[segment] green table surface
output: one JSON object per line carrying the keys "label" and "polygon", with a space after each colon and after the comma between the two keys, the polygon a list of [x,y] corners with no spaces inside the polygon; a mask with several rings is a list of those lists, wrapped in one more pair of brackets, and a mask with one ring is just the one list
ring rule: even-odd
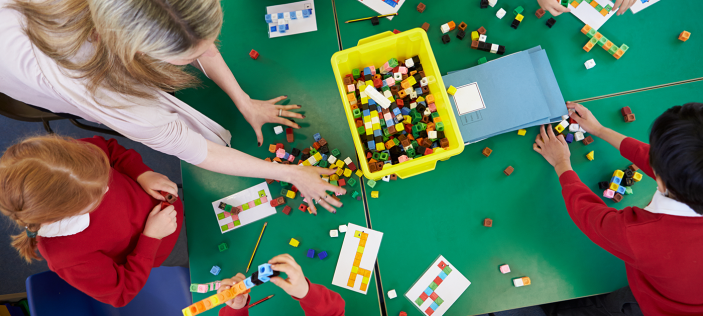
{"label": "green table surface", "polygon": [[[547,12],[542,19],[537,19],[533,13],[539,8],[536,0],[500,0],[494,8],[480,9],[478,0],[465,1],[447,0],[423,1],[428,5],[423,14],[415,9],[420,0],[407,0],[392,21],[382,18],[379,25],[373,26],[370,21],[345,24],[344,21],[375,15],[374,11],[357,1],[335,1],[343,48],[349,48],[357,45],[358,40],[382,32],[396,29],[403,31],[419,27],[426,21],[431,25],[428,34],[439,68],[444,73],[474,66],[479,58],[486,57],[489,61],[502,56],[471,49],[469,33],[462,41],[455,37],[458,30],[450,31],[451,43],[442,44],[440,25],[453,20],[457,26],[463,21],[467,23],[467,30],[474,31],[483,25],[487,30],[487,42],[506,46],[506,54],[517,52],[539,45],[546,50],[561,90],[566,100],[577,100],[700,77],[703,73],[703,64],[696,60],[703,48],[703,41],[696,40],[695,36],[703,33],[703,23],[699,23],[697,14],[703,10],[703,1],[687,0],[677,4],[660,2],[634,15],[629,10],[622,16],[613,16],[598,30],[616,45],[627,44],[631,49],[618,61],[598,46],[586,53],[582,48],[589,39],[579,31],[585,25],[570,13],[556,17],[557,22],[551,30],[544,24],[551,15]],[[512,11],[518,6],[524,7],[524,19],[516,30],[509,27],[515,16]],[[684,30],[691,32],[691,38],[686,42],[678,41],[678,34]],[[494,16],[501,6],[508,12],[502,20]],[[588,71],[583,64],[592,57],[597,65]]]}
{"label": "green table surface", "polygon": [[[388,315],[397,315],[401,310],[413,315],[422,315],[404,295],[440,253],[473,283],[445,315],[471,315],[504,310],[608,292],[627,285],[624,263],[591,242],[574,224],[566,211],[558,179],[553,169],[531,146],[540,128],[529,128],[526,136],[508,133],[467,146],[463,153],[438,164],[433,172],[389,183],[380,182],[374,189],[380,191],[380,198],[368,200],[372,228],[385,233],[378,260],[384,293],[395,288],[400,298],[386,301]],[[703,83],[692,83],[584,103],[602,124],[634,138],[647,142],[651,123],[668,107],[703,99]],[[609,180],[614,170],[626,168],[630,163],[614,148],[601,139],[595,138],[595,142],[587,146],[579,142],[570,145],[572,165],[581,178],[594,192],[601,195],[597,182]],[[643,207],[648,204],[656,188],[655,180],[647,177],[633,186],[634,195],[626,195],[621,203],[606,201],[609,206],[620,208],[630,205]],[[630,106],[638,120],[625,124],[620,113],[621,106]],[[515,289],[511,278],[530,276],[532,285]],[[500,264],[509,264],[512,272],[504,275],[497,270]],[[493,228],[482,227],[483,218],[493,218]],[[494,150],[488,159],[480,153],[485,146]],[[509,178],[502,173],[508,165],[516,169]],[[588,161],[585,156],[591,150],[595,151],[595,161]]]}
{"label": "green table surface", "polygon": [[[303,201],[299,194],[294,201],[287,202],[294,209],[289,216],[282,213],[280,207],[275,215],[228,233],[221,234],[210,202],[230,195],[259,183],[264,180],[223,175],[207,171],[184,162],[182,166],[184,198],[191,278],[192,283],[206,283],[233,276],[245,270],[264,222],[268,224],[252,266],[264,263],[277,254],[290,253],[301,266],[305,274],[312,282],[324,285],[340,293],[346,302],[346,310],[349,315],[380,315],[379,301],[375,275],[371,280],[367,296],[331,285],[332,279],[343,238],[331,238],[328,231],[350,222],[366,227],[366,218],[362,202],[351,198],[352,189],[347,184],[348,194],[342,197],[343,206],[335,215],[321,209],[317,217],[297,210]],[[318,31],[274,39],[268,38],[264,16],[266,6],[290,1],[224,1],[225,20],[221,36],[221,52],[243,89],[253,98],[265,100],[288,94],[291,104],[300,104],[307,118],[299,122],[303,128],[296,130],[294,146],[300,149],[313,144],[313,134],[320,132],[332,148],[339,148],[344,157],[350,156],[356,161],[350,131],[346,125],[334,76],[329,65],[330,56],[339,49],[331,2],[316,1]],[[272,123],[264,126],[264,146],[258,149],[253,129],[243,118],[227,95],[212,82],[204,78],[205,88],[186,90],[176,95],[184,101],[219,123],[232,132],[232,147],[260,158],[271,157],[267,144],[283,142],[288,150],[293,148],[285,140],[285,134],[274,135]],[[298,303],[276,286],[269,283],[252,289],[252,302],[273,293],[275,297],[251,310],[251,315],[275,315],[285,311],[285,315],[304,315]],[[309,248],[329,253],[329,257],[324,260],[306,258],[306,253]],[[274,197],[278,197],[281,187],[277,182],[269,186]],[[213,265],[219,265],[223,270],[217,277],[208,272]],[[247,55],[252,48],[260,53],[259,60],[253,60]],[[288,245],[290,238],[297,238],[301,243],[298,249]],[[223,241],[231,248],[221,254],[217,247]],[[207,294],[192,294],[195,302],[215,292]],[[204,315],[216,315],[218,307]],[[354,189],[361,190],[358,184]]]}

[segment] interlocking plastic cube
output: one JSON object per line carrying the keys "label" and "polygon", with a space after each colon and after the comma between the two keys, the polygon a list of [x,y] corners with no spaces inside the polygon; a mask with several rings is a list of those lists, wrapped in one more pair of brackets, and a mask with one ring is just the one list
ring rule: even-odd
{"label": "interlocking plastic cube", "polygon": [[603,196],[606,198],[613,198],[615,194],[615,191],[614,191],[610,189],[606,189],[604,192]]}
{"label": "interlocking plastic cube", "polygon": [[584,64],[587,69],[591,69],[591,68],[595,67],[596,64],[594,60],[592,59],[589,60],[584,63]]}
{"label": "interlocking plastic cube", "polygon": [[505,264],[500,266],[500,272],[504,274],[510,273],[511,272],[510,268],[508,264]]}
{"label": "interlocking plastic cube", "polygon": [[340,225],[339,228],[339,232],[344,233],[348,232],[347,231],[347,226],[345,225]]}
{"label": "interlocking plastic cube", "polygon": [[326,251],[323,251],[318,254],[318,258],[321,260],[325,259],[328,255]]}
{"label": "interlocking plastic cube", "polygon": [[292,237],[289,243],[290,245],[294,247],[299,247],[297,246],[301,243],[299,241],[293,238]]}
{"label": "interlocking plastic cube", "polygon": [[316,257],[315,256],[315,250],[313,249],[309,249],[307,252],[307,257],[312,258]]}
{"label": "interlocking plastic cube", "polygon": [[228,245],[225,243],[221,243],[218,247],[219,251],[222,252],[228,249]]}
{"label": "interlocking plastic cube", "polygon": [[524,136],[526,135],[526,131],[525,129],[522,129],[518,130],[518,135],[520,136]]}
{"label": "interlocking plastic cube", "polygon": [[210,273],[214,275],[218,275],[220,273],[221,269],[221,268],[217,266],[213,266],[210,271]]}
{"label": "interlocking plastic cube", "polygon": [[338,235],[339,231],[336,229],[332,229],[334,230],[330,230],[330,237],[338,237]]}
{"label": "interlocking plastic cube", "polygon": [[457,91],[457,90],[454,86],[450,85],[451,86],[447,89],[447,93],[451,94],[449,95],[454,95]]}
{"label": "interlocking plastic cube", "polygon": [[513,279],[514,286],[516,287],[520,287],[524,286],[524,284],[522,278],[515,278],[517,279]]}
{"label": "interlocking plastic cube", "polygon": [[397,297],[396,291],[394,289],[389,291],[388,290],[388,295],[389,299],[393,299]]}
{"label": "interlocking plastic cube", "polygon": [[378,198],[379,196],[379,191],[372,191],[371,194],[372,198]]}
{"label": "interlocking plastic cube", "polygon": [[497,11],[496,16],[497,18],[501,19],[505,16],[506,12],[503,8],[501,8]]}
{"label": "interlocking plastic cube", "polygon": [[259,277],[263,276],[268,277],[268,276],[272,276],[274,273],[271,267],[271,264],[265,263],[258,266],[258,273]]}

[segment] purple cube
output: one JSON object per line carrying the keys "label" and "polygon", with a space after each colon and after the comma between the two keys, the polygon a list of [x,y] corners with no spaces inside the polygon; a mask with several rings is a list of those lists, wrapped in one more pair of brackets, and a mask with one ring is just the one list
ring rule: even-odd
{"label": "purple cube", "polygon": [[570,134],[566,135],[565,139],[567,143],[572,143],[574,139],[574,138],[573,134]]}
{"label": "purple cube", "polygon": [[327,251],[323,251],[319,253],[318,256],[320,260],[326,259],[325,258],[329,255],[325,252]]}
{"label": "purple cube", "polygon": [[315,250],[313,249],[309,249],[307,253],[307,257],[312,258],[316,257],[315,256]]}

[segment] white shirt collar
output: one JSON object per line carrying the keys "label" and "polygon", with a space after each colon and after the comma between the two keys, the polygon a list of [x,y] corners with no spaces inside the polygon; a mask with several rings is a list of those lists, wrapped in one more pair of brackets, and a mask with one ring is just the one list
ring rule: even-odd
{"label": "white shirt collar", "polygon": [[645,209],[646,210],[652,213],[663,214],[686,217],[699,217],[703,216],[703,215],[697,213],[687,205],[671,198],[667,197],[658,190],[656,190],[651,202]]}
{"label": "white shirt collar", "polygon": [[40,229],[37,234],[42,237],[57,237],[73,235],[83,231],[89,226],[90,222],[90,214],[86,212],[86,214],[70,217],[47,225],[43,225]]}

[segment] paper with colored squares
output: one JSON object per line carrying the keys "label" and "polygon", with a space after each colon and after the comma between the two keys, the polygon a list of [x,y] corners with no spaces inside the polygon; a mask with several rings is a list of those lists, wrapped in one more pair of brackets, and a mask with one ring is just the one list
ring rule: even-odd
{"label": "paper with colored squares", "polygon": [[442,316],[472,283],[465,277],[447,260],[441,254],[405,295],[412,303],[416,307],[425,315],[432,316]]}
{"label": "paper with colored squares", "polygon": [[269,216],[276,214],[276,209],[269,204],[272,197],[266,182],[262,183],[213,202],[212,205],[216,215],[219,229],[223,233],[236,229]]}
{"label": "paper with colored squares", "polygon": [[383,233],[370,229],[349,223],[337,264],[332,284],[341,287],[364,294],[366,294],[368,290],[383,235]]}
{"label": "paper with colored squares", "polygon": [[598,30],[618,9],[613,10],[613,2],[606,0],[568,0],[569,2],[568,8],[570,9],[572,14],[586,24],[591,26],[593,29]]}

